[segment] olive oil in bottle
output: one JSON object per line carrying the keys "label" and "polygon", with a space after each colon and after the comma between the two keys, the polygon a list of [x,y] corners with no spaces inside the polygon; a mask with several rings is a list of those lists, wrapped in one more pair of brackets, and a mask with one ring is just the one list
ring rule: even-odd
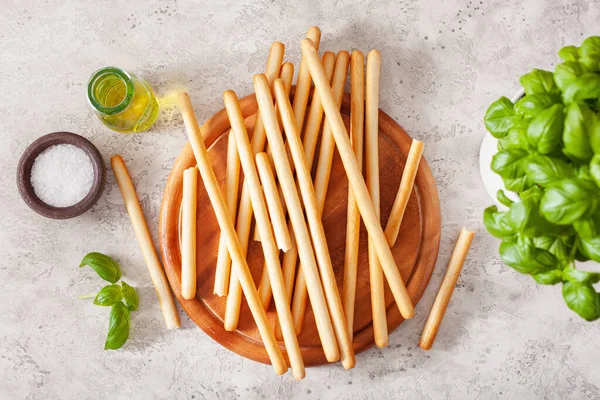
{"label": "olive oil in bottle", "polygon": [[102,122],[109,128],[122,133],[142,132],[150,128],[157,118],[159,109],[155,94],[146,81],[134,75],[113,67],[106,67],[94,72],[88,83],[88,101]]}

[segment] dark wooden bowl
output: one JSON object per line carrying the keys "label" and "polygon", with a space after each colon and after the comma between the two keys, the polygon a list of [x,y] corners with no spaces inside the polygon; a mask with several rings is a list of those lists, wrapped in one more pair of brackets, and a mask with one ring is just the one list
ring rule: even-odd
{"label": "dark wooden bowl", "polygon": [[[106,172],[105,164],[99,151],[90,141],[79,135],[68,132],[55,132],[43,136],[34,141],[23,153],[19,162],[17,172],[17,185],[21,196],[27,205],[34,211],[43,216],[54,219],[67,219],[80,215],[89,209],[96,203],[100,196],[104,187]],[[51,146],[59,144],[68,144],[76,146],[85,152],[92,162],[94,174],[94,180],[90,191],[82,200],[75,204],[67,207],[57,207],[51,206],[45,203],[35,194],[31,182],[31,172],[34,161],[39,154]]]}

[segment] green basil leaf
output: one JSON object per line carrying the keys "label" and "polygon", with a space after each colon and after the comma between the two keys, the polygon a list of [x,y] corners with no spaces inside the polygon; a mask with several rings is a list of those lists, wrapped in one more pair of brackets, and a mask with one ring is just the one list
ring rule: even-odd
{"label": "green basil leaf", "polygon": [[123,297],[129,311],[136,311],[139,306],[139,298],[136,289],[123,281],[121,281]]}
{"label": "green basil leaf", "polygon": [[575,46],[570,45],[572,46],[565,46],[558,51],[558,53],[559,57],[565,61],[576,61],[579,57],[578,48]]}
{"label": "green basil leaf", "polygon": [[600,198],[600,193],[597,186],[593,182],[589,181],[572,179],[564,179],[552,185],[552,187],[548,188],[542,197],[540,204],[540,212],[550,222],[561,225],[569,225],[582,218],[589,217],[597,211]]}
{"label": "green basil leaf", "polygon": [[533,181],[538,184],[545,185],[554,181],[572,177],[575,175],[575,171],[571,165],[559,158],[542,155],[532,155],[528,160],[527,166],[528,174]]}
{"label": "green basil leaf", "polygon": [[585,73],[589,72],[588,68],[584,65],[579,62],[575,61],[568,61],[557,65],[554,74],[554,78],[556,85],[561,89],[559,90],[565,91],[567,87],[577,80],[577,78]]}
{"label": "green basil leaf", "polygon": [[487,129],[495,138],[502,138],[508,133],[509,129],[513,128],[521,118],[515,114],[513,103],[506,97],[502,97],[491,104],[487,110],[484,118],[484,122]]}
{"label": "green basil leaf", "polygon": [[590,169],[588,165],[582,165],[576,168],[576,178],[584,180],[593,181],[593,179],[590,173]]}
{"label": "green basil leaf", "polygon": [[533,238],[534,246],[547,251],[554,255],[559,261],[566,262],[570,262],[570,251],[572,247],[574,242],[573,237],[569,236],[557,236],[543,235]]}
{"label": "green basil leaf", "polygon": [[579,48],[578,52],[580,59],[579,61],[584,64],[592,71],[596,71],[600,70],[600,37],[596,36],[592,36],[585,39]]}
{"label": "green basil leaf", "polygon": [[511,206],[514,202],[505,194],[503,190],[498,190],[497,194],[497,198],[500,203],[508,207],[512,207]]}
{"label": "green basil leaf", "polygon": [[543,94],[534,94],[525,96],[519,100],[514,104],[514,108],[517,114],[521,115],[526,118],[532,118],[541,112],[560,102],[560,98],[555,95]]}
{"label": "green basil leaf", "polygon": [[[585,163],[589,163],[595,153],[591,142],[591,137],[600,136],[600,125],[598,122],[598,117],[589,108],[584,105],[574,103],[568,106],[564,123],[563,139],[564,145],[564,153],[573,160]],[[597,146],[600,151],[600,141],[598,141]]]}
{"label": "green basil leaf", "polygon": [[600,97],[600,74],[590,72],[586,72],[567,85],[563,92],[563,100],[565,104],[576,102],[588,99],[595,99]]}
{"label": "green basil leaf", "polygon": [[542,235],[548,231],[550,224],[540,215],[537,202],[534,198],[530,198],[517,203],[513,203],[506,216],[506,223],[515,231],[529,237],[534,237]]}
{"label": "green basil leaf", "polygon": [[105,349],[117,349],[123,346],[127,339],[128,339],[130,327],[130,316],[129,311],[125,305],[121,302],[119,302],[112,306],[112,307],[109,319],[109,328],[105,344]]}
{"label": "green basil leaf", "polygon": [[600,298],[590,283],[582,283],[564,282],[562,291],[563,297],[568,307],[575,312],[588,321],[592,321],[600,317]]}
{"label": "green basil leaf", "polygon": [[507,223],[505,218],[507,213],[498,211],[497,206],[490,206],[484,210],[484,216],[483,221],[486,228],[492,235],[499,238],[503,238],[512,236],[515,232]]}
{"label": "green basil leaf", "polygon": [[579,238],[579,248],[582,254],[585,258],[593,260],[600,263],[600,236],[588,239],[583,238]]}
{"label": "green basil leaf", "polygon": [[528,175],[524,175],[517,178],[503,178],[503,183],[504,181],[505,188],[511,191],[519,193],[529,189],[535,184]]}
{"label": "green basil leaf", "polygon": [[521,149],[528,150],[532,148],[527,138],[527,126],[522,127],[509,129],[508,134],[502,138],[498,139],[499,145],[499,151],[511,149]]}
{"label": "green basil leaf", "polygon": [[549,94],[555,94],[559,92],[555,85],[554,78],[552,72],[547,71],[543,70],[535,69],[529,73],[524,75],[520,78],[520,82],[524,89],[527,95],[548,93]]}
{"label": "green basil leaf", "polygon": [[589,173],[592,178],[596,184],[600,187],[600,154],[595,154],[597,155],[594,155],[590,163],[589,168]]}
{"label": "green basil leaf", "polygon": [[519,193],[519,197],[523,200],[530,199],[528,198],[533,198],[537,201],[539,201],[543,195],[543,191],[537,186],[532,186],[532,187],[526,190]]}
{"label": "green basil leaf", "polygon": [[556,257],[547,251],[542,249],[537,248],[527,242],[523,243],[519,241],[515,242],[502,241],[499,252],[502,259],[507,265],[519,272],[525,274],[534,275],[554,269],[556,269],[559,263]]}
{"label": "green basil leaf", "polygon": [[563,106],[559,104],[556,104],[551,107],[541,112],[533,118],[527,129],[527,136],[529,141],[537,150],[540,154],[549,154],[561,148],[564,118]]}
{"label": "green basil leaf", "polygon": [[553,285],[559,283],[563,281],[562,275],[562,271],[559,269],[555,269],[549,271],[533,275],[532,276],[537,283],[544,285]]}
{"label": "green basil leaf", "polygon": [[118,263],[110,257],[97,252],[90,252],[82,260],[79,267],[89,266],[96,271],[101,278],[111,283],[115,283],[121,278],[121,271]]}
{"label": "green basil leaf", "polygon": [[105,306],[111,306],[121,301],[123,297],[123,293],[120,286],[116,284],[112,284],[104,287],[98,292],[95,298],[93,303],[96,305]]}
{"label": "green basil leaf", "polygon": [[524,162],[529,155],[527,151],[520,149],[511,149],[498,152],[492,157],[491,169],[502,177],[505,178],[518,178],[525,175],[524,166]]}
{"label": "green basil leaf", "polygon": [[585,271],[570,267],[563,270],[563,275],[564,279],[574,283],[589,283],[593,284],[600,281],[600,273],[594,272]]}
{"label": "green basil leaf", "polygon": [[573,226],[578,235],[582,238],[587,239],[591,239],[600,236],[600,213],[597,213],[589,217],[578,220],[573,223]]}

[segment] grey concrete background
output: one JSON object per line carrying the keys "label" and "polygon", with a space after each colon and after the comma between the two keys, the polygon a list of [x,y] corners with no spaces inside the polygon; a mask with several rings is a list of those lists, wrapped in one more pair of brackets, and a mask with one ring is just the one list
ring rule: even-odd
{"label": "grey concrete background", "polygon": [[[0,6],[0,347],[0,397],[7,399],[150,399],[154,398],[221,399],[364,399],[593,399],[600,398],[599,325],[583,322],[564,306],[558,287],[542,287],[502,265],[497,256],[497,242],[486,234],[481,223],[482,209],[491,203],[478,176],[478,148],[484,131],[482,117],[487,105],[501,95],[512,95],[518,88],[518,77],[534,67],[550,68],[558,62],[556,51],[565,44],[578,44],[587,36],[599,33],[600,2],[589,0],[376,1],[372,0],[223,2],[159,1],[1,1]],[[425,155],[438,182],[443,218],[443,234],[437,268],[414,318],[391,335],[389,349],[372,349],[358,356],[356,369],[347,372],[338,364],[308,370],[307,379],[297,383],[289,374],[278,378],[269,367],[245,360],[214,343],[182,313],[183,329],[166,332],[154,292],[111,173],[101,200],[89,213],[68,221],[52,221],[36,215],[18,197],[14,176],[20,152],[34,139],[47,132],[65,130],[80,133],[94,142],[107,160],[114,153],[122,154],[131,171],[151,227],[156,230],[160,199],[170,167],[186,141],[177,111],[166,106],[152,132],[128,136],[110,132],[95,118],[85,101],[86,82],[92,70],[113,64],[146,77],[164,98],[182,88],[189,90],[202,120],[222,107],[221,92],[234,88],[241,96],[251,92],[251,75],[262,70],[269,44],[276,39],[288,45],[286,59],[298,62],[300,40],[310,25],[321,26],[324,50],[379,48],[382,55],[381,107],[426,144]],[[103,284],[90,270],[79,270],[77,264],[88,250],[112,254],[122,263],[125,279],[139,287],[142,309],[133,315],[131,337],[122,351],[102,351],[109,311],[77,299],[78,295],[96,291]],[[478,233],[433,350],[425,352],[417,348],[418,338],[459,230],[464,224]]]}

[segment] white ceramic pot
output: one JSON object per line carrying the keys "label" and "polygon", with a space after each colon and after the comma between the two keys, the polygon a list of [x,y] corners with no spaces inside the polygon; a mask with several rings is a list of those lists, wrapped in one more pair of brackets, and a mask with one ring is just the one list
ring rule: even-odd
{"label": "white ceramic pot", "polygon": [[[516,193],[506,190],[501,177],[491,170],[491,164],[492,158],[498,151],[498,140],[486,131],[481,145],[479,163],[481,176],[487,192],[499,209],[506,209],[506,207],[498,202],[496,195],[498,191],[502,189],[508,197],[514,201],[520,201],[519,197]],[[515,102],[525,95],[523,88],[510,100],[514,103]]]}

